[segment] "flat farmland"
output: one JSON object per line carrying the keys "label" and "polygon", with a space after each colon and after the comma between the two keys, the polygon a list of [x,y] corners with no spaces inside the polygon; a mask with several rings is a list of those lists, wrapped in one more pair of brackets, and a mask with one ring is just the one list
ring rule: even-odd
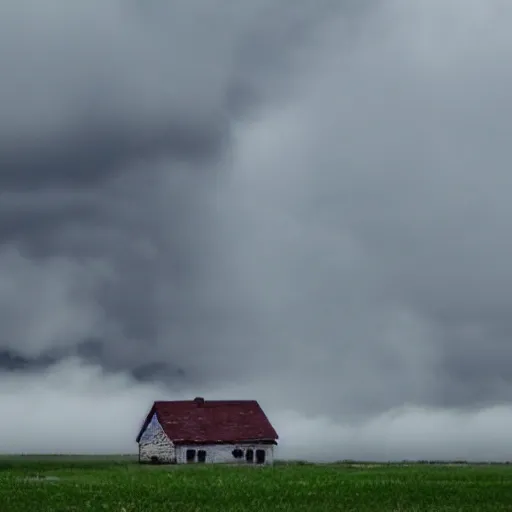
{"label": "flat farmland", "polygon": [[397,511],[512,511],[512,465],[502,464],[369,464],[361,463],[317,464],[279,463],[271,467],[197,466],[141,466],[131,457],[0,457],[0,512],[116,511],[122,512],[213,511],[323,511],[373,511],[378,512]]}

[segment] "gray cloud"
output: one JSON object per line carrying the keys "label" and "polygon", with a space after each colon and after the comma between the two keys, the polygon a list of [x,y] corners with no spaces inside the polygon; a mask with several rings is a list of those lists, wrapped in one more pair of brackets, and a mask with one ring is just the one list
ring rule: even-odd
{"label": "gray cloud", "polygon": [[[88,415],[95,405],[86,384],[97,378],[103,410],[115,402],[133,430],[155,396],[236,395],[260,400],[278,422],[285,456],[392,458],[439,456],[496,458],[501,434],[492,421],[509,422],[510,296],[508,222],[509,108],[512,77],[507,68],[512,8],[500,1],[336,2],[187,2],[169,5],[109,2],[67,6],[12,1],[0,8],[0,65],[9,72],[0,84],[0,242],[0,321],[0,364],[7,369],[0,379],[8,385],[0,400],[12,411],[29,396],[29,383],[41,382],[41,403],[53,408],[51,386],[73,383],[57,400],[79,404]],[[300,438],[321,429],[323,442],[307,449],[300,446]],[[109,434],[84,445],[84,450],[109,449]],[[116,449],[132,446],[128,426]],[[456,430],[470,425],[455,444]],[[51,450],[33,441],[30,450]],[[14,428],[9,443],[18,447]]]}

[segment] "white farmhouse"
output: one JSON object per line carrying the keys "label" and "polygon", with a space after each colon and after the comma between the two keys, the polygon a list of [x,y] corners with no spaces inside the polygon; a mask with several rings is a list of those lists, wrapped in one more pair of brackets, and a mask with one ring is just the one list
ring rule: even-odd
{"label": "white farmhouse", "polygon": [[139,462],[161,464],[184,463],[232,463],[255,464],[272,464],[274,457],[274,447],[277,443],[278,436],[257,401],[250,400],[238,401],[206,401],[200,397],[187,401],[156,401],[149,412],[136,439],[139,445]]}

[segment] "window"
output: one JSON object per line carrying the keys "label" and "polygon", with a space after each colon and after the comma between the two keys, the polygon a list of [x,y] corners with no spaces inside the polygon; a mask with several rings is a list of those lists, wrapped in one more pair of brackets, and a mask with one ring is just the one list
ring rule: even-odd
{"label": "window", "polygon": [[243,450],[239,448],[237,448],[232,451],[233,458],[239,459],[243,457]]}
{"label": "window", "polygon": [[193,449],[188,449],[186,452],[186,461],[189,462],[194,462],[196,453],[197,452]]}
{"label": "window", "polygon": [[257,449],[259,450],[256,450],[256,463],[260,464],[264,464],[265,460],[266,453],[265,450],[261,449]]}
{"label": "window", "polygon": [[246,461],[252,463],[254,459],[254,453],[252,449],[248,449],[246,452]]}
{"label": "window", "polygon": [[197,453],[198,462],[200,463],[204,463],[206,460],[206,451],[204,450],[199,450]]}

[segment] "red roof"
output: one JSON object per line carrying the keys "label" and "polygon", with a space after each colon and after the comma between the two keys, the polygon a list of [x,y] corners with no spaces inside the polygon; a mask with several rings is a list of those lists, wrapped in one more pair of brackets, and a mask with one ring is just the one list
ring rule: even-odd
{"label": "red roof", "polygon": [[275,442],[279,437],[256,400],[236,401],[205,401],[199,397],[194,400],[186,401],[155,401],[137,437],[137,443],[155,413],[159,422],[169,439],[176,444],[186,444],[203,443],[207,444],[220,443],[237,443],[247,441],[268,441]]}

